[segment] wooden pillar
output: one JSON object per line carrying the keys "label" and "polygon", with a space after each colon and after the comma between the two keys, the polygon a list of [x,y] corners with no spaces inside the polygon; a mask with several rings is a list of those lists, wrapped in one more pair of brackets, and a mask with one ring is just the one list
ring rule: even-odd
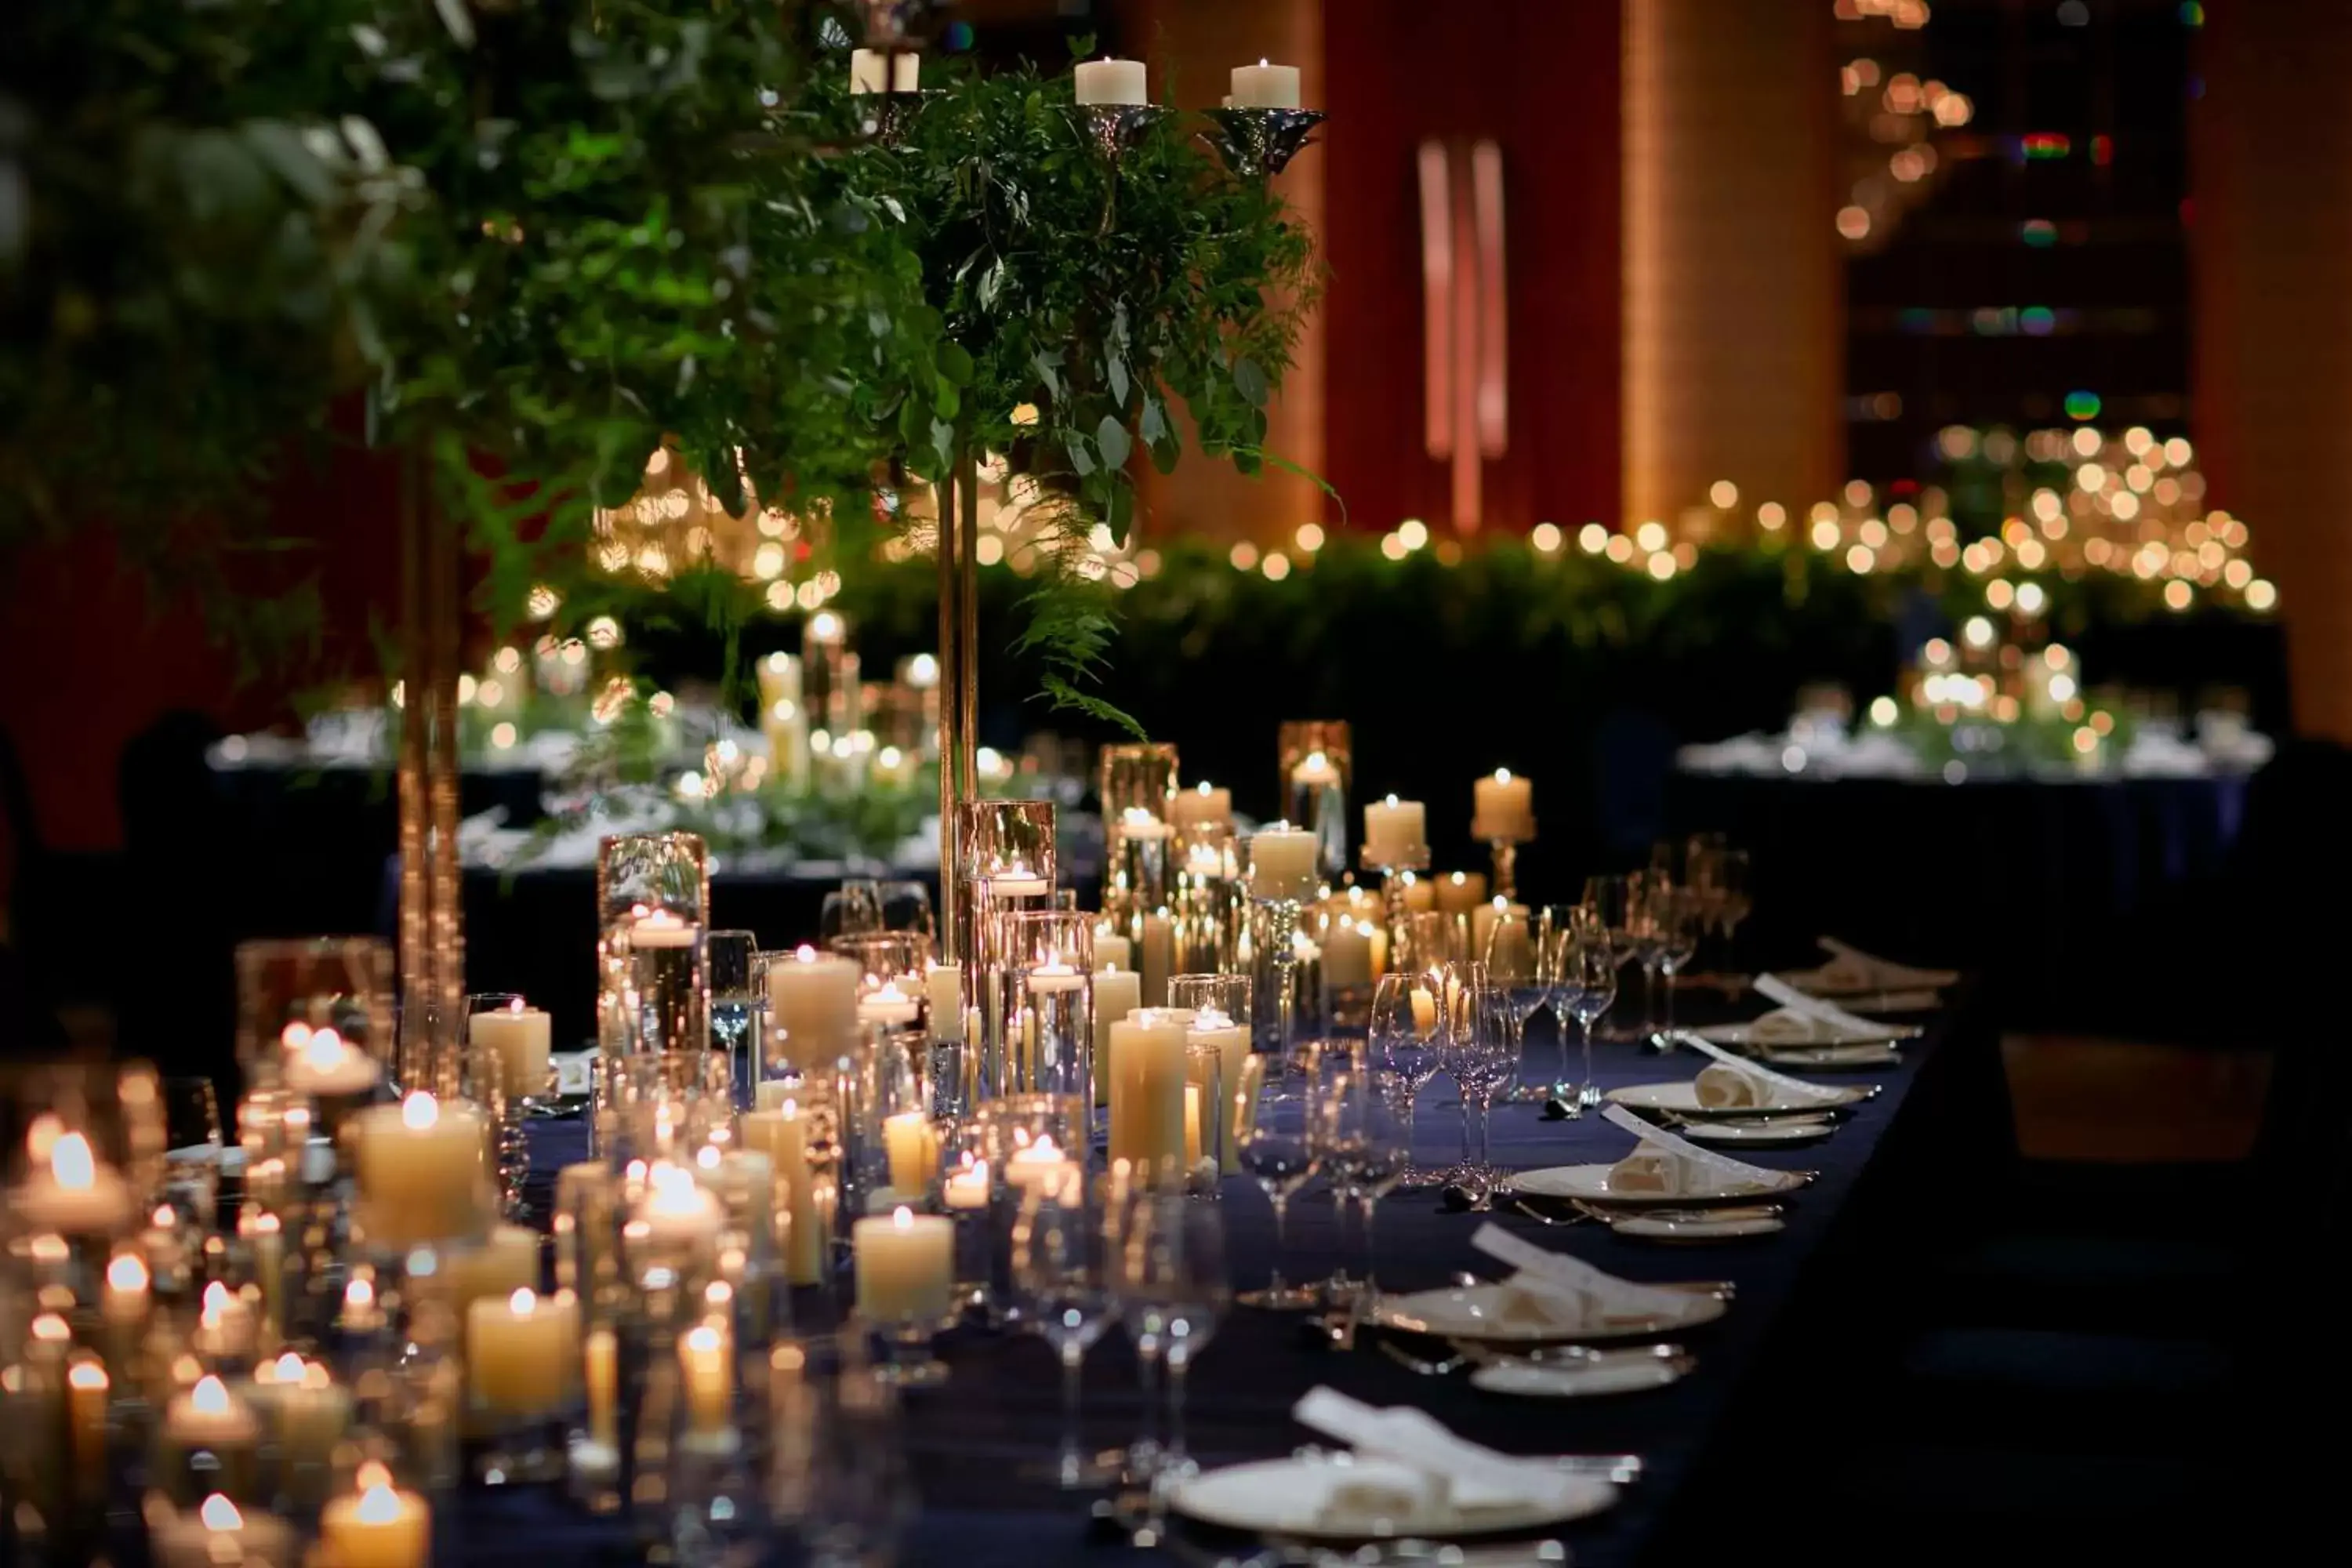
{"label": "wooden pillar", "polygon": [[2305,734],[2352,744],[2352,462],[2345,444],[2352,426],[2352,125],[2326,89],[2352,68],[2352,8],[2288,0],[2239,0],[2210,6],[2195,64],[2205,90],[2192,109],[2192,284],[2196,303],[2193,433],[2209,481],[2208,501],[2246,521],[2255,567],[2279,588],[2296,728]]}
{"label": "wooden pillar", "polygon": [[1843,262],[1834,228],[1836,89],[1828,4],[1711,0],[1623,0],[1623,517],[1630,525],[1705,504],[1710,485],[1726,479],[1738,486],[1744,512],[1769,500],[1796,510],[1829,496],[1843,476]]}
{"label": "wooden pillar", "polygon": [[[1312,109],[1325,107],[1322,33],[1324,6],[1317,0],[1153,0],[1125,40],[1126,49],[1148,58],[1155,101],[1172,85],[1175,103],[1184,109],[1215,108],[1228,92],[1231,68],[1265,59],[1301,68],[1301,103]],[[1225,540],[1250,539],[1271,547],[1289,539],[1300,524],[1321,519],[1325,503],[1312,483],[1273,468],[1254,479],[1193,454],[1165,477],[1139,456],[1136,469],[1148,534],[1161,539],[1181,531]],[[1293,368],[1269,410],[1268,449],[1314,473],[1324,473],[1323,356],[1320,319],[1307,321]],[[1322,230],[1325,150],[1318,145],[1299,154],[1276,184],[1312,231]]]}

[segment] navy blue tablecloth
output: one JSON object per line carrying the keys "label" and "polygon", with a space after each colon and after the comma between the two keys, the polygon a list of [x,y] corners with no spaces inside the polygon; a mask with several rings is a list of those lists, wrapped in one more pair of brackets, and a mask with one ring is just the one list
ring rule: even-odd
{"label": "navy blue tablecloth", "polygon": [[[1311,1347],[1296,1318],[1235,1310],[1195,1366],[1187,1426],[1192,1452],[1204,1465],[1280,1455],[1307,1437],[1287,1416],[1295,1399],[1319,1382],[1374,1403],[1415,1403],[1473,1439],[1515,1453],[1639,1452],[1649,1468],[1613,1511],[1568,1532],[1580,1563],[1594,1568],[1643,1559],[1743,1384],[1755,1370],[1867,1175],[1884,1165],[1892,1132],[1948,1158],[1949,1118],[1936,1089],[1968,1054],[1992,1060],[1990,1046],[1945,1018],[1906,1051],[1903,1066],[1862,1077],[1885,1088],[1826,1142],[1780,1152],[1740,1151],[1758,1163],[1821,1173],[1793,1203],[1781,1235],[1710,1247],[1665,1248],[1622,1238],[1594,1225],[1547,1228],[1507,1211],[1493,1216],[1507,1227],[1635,1280],[1730,1279],[1738,1290],[1725,1319],[1679,1337],[1698,1360],[1691,1375],[1665,1390],[1581,1402],[1529,1401],[1484,1394],[1462,1380],[1420,1377],[1369,1349],[1349,1352]],[[1060,1417],[1055,1363],[1035,1339],[969,1331],[942,1342],[954,1375],[943,1388],[909,1396],[904,1420],[920,1505],[902,1545],[902,1561],[967,1565],[1065,1563],[1108,1568],[1144,1555],[1089,1532],[1087,1500],[1053,1491],[1022,1472],[1055,1450]],[[620,1546],[618,1525],[586,1519],[547,1495],[473,1493],[467,1496],[466,1562],[488,1562],[526,1550],[576,1560]],[[1497,1272],[1468,1242],[1484,1216],[1442,1213],[1432,1194],[1398,1194],[1380,1206],[1380,1279],[1391,1290],[1441,1285],[1455,1271]],[[1532,1107],[1502,1106],[1494,1111],[1495,1158],[1512,1168],[1616,1160],[1632,1145],[1629,1135],[1598,1120],[1545,1123]],[[1127,1441],[1139,1428],[1134,1359],[1116,1332],[1090,1355],[1085,1381],[1088,1438],[1104,1447]],[[1311,1194],[1294,1205],[1284,1268],[1295,1279],[1361,1265],[1357,1242],[1339,1251],[1332,1204]],[[1244,1288],[1262,1280],[1273,1254],[1271,1211],[1253,1183],[1236,1178],[1222,1193],[1235,1282]],[[1690,1077],[1699,1061],[1687,1052],[1669,1059],[1604,1043],[1595,1063],[1604,1086]],[[1416,1144],[1421,1159],[1440,1163],[1458,1152],[1458,1121],[1444,1079],[1423,1098]],[[540,1128],[541,1165],[585,1152],[577,1124]],[[1548,1074],[1551,1058],[1548,1019],[1531,1031],[1530,1058]],[[1836,1310],[1834,1301],[1805,1300],[1804,1311]]]}

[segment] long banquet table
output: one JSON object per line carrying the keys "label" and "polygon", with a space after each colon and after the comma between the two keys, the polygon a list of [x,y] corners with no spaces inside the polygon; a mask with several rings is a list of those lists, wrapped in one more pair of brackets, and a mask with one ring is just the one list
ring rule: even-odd
{"label": "long banquet table", "polygon": [[[1638,1453],[1646,1469],[1609,1513],[1568,1528],[1564,1536],[1583,1568],[1658,1560],[1664,1529],[1734,1403],[1794,1312],[1838,1310],[1822,1277],[1870,1203],[1856,1198],[1921,1160],[1948,1159],[1954,1119],[1976,1120],[1987,1109],[1974,1092],[1999,1058],[1961,1009],[1927,1017],[1927,1032],[1893,1069],[1820,1076],[1820,1081],[1877,1082],[1884,1089],[1821,1143],[1730,1151],[1754,1163],[1820,1173],[1791,1202],[1781,1234],[1704,1247],[1662,1247],[1619,1237],[1594,1223],[1547,1227],[1505,1207],[1491,1216],[1508,1228],[1634,1280],[1730,1279],[1738,1290],[1724,1319],[1676,1337],[1697,1359],[1691,1374],[1665,1390],[1575,1401],[1518,1399],[1475,1391],[1463,1377],[1422,1376],[1366,1346],[1349,1352],[1312,1345],[1298,1317],[1234,1309],[1193,1371],[1186,1426],[1192,1455],[1205,1466],[1282,1455],[1309,1438],[1287,1415],[1297,1397],[1318,1383],[1377,1404],[1415,1404],[1470,1439],[1518,1453]],[[902,1563],[1108,1568],[1148,1556],[1090,1524],[1088,1496],[1058,1492],[1027,1472],[1055,1451],[1060,1431],[1058,1374],[1049,1351],[1034,1338],[963,1329],[941,1342],[951,1381],[908,1398],[902,1422],[919,1502],[899,1542]],[[525,1551],[568,1563],[623,1551],[622,1530],[541,1494],[469,1491],[463,1560],[484,1563]],[[1468,1244],[1483,1215],[1442,1213],[1433,1193],[1398,1193],[1380,1205],[1379,1278],[1392,1291],[1443,1284],[1456,1271],[1498,1272]],[[1628,1135],[1597,1118],[1547,1123],[1533,1106],[1497,1105],[1493,1117],[1494,1159],[1510,1169],[1616,1160],[1632,1145]],[[1098,1447],[1125,1443],[1139,1427],[1134,1358],[1116,1331],[1089,1355],[1084,1388],[1088,1440]],[[1284,1272],[1296,1280],[1361,1265],[1354,1220],[1344,1254],[1336,1244],[1333,1208],[1318,1185],[1293,1205]],[[1240,1289],[1261,1281],[1274,1255],[1270,1207],[1251,1181],[1232,1177],[1222,1193],[1232,1268]],[[1701,1059],[1686,1051],[1667,1058],[1605,1041],[1596,1047],[1595,1072],[1603,1088],[1693,1076]],[[1459,1127],[1448,1082],[1441,1078],[1422,1098],[1416,1158],[1440,1164],[1458,1155]],[[559,1121],[536,1128],[534,1163],[541,1171],[585,1154],[583,1129]],[[1548,1071],[1554,1049],[1547,1014],[1529,1032],[1528,1060]],[[1685,1003],[1698,1021],[1754,1012]],[[765,1560],[793,1560],[780,1542]]]}

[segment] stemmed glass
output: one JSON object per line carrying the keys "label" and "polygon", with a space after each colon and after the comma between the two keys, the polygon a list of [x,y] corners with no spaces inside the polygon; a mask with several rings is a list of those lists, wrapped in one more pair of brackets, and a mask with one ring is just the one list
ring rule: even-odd
{"label": "stemmed glass", "polygon": [[1324,1167],[1332,1183],[1336,1200],[1343,1205],[1351,1196],[1363,1207],[1364,1271],[1356,1300],[1366,1304],[1377,1299],[1375,1226],[1376,1205],[1404,1174],[1409,1142],[1391,1077],[1371,1065],[1333,1074],[1323,1086]]}
{"label": "stemmed glass", "polygon": [[1482,957],[1490,981],[1501,999],[1509,1028],[1513,1085],[1503,1097],[1510,1102],[1539,1102],[1549,1098],[1549,1090],[1540,1083],[1528,1081],[1520,1068],[1527,1024],[1548,998],[1538,970],[1538,949],[1534,927],[1524,909],[1505,905],[1495,910]]}
{"label": "stemmed glass", "polygon": [[1591,1059],[1593,1025],[1614,1002],[1618,984],[1618,959],[1608,930],[1598,911],[1579,905],[1563,910],[1548,943],[1549,966],[1553,975],[1553,997],[1561,1019],[1562,1077],[1566,1077],[1566,1020],[1572,1016],[1578,1023],[1581,1038],[1583,1073],[1575,1085],[1560,1085],[1559,1098],[1568,1118],[1580,1117],[1584,1106],[1599,1104],[1601,1096],[1593,1077]]}
{"label": "stemmed glass", "polygon": [[1026,1189],[1012,1236],[1011,1277],[1024,1319],[1055,1352],[1062,1370],[1063,1434],[1055,1477],[1061,1489],[1077,1489],[1103,1485],[1118,1473],[1097,1463],[1082,1449],[1080,1415],[1081,1371],[1086,1355],[1108,1327],[1110,1305],[1104,1271],[1103,1237],[1096,1214],[1087,1207],[1082,1175],[1072,1166],[1058,1184],[1036,1184]]}
{"label": "stemmed glass", "polygon": [[[1638,889],[1641,885],[1638,874],[1613,874],[1588,877],[1583,889],[1582,906],[1594,911],[1607,931],[1612,954],[1621,966],[1638,958],[1640,951],[1635,930],[1640,921]],[[1631,1040],[1640,1036],[1629,1027],[1605,1030],[1600,1037],[1614,1040]]]}
{"label": "stemmed glass", "polygon": [[1276,1310],[1305,1310],[1318,1304],[1316,1291],[1286,1283],[1280,1269],[1286,1241],[1286,1210],[1289,1200],[1313,1177],[1318,1166],[1313,1144],[1313,1105],[1309,1084],[1285,1064],[1270,1060],[1253,1103],[1238,1108],[1240,1127],[1239,1158],[1242,1168],[1256,1180],[1270,1200],[1275,1218],[1275,1248],[1267,1286],[1237,1298],[1244,1305]]}
{"label": "stemmed glass", "polygon": [[1696,952],[1699,931],[1699,901],[1691,889],[1662,881],[1650,889],[1648,926],[1664,994],[1663,1026],[1653,1041],[1665,1047],[1674,1031],[1674,978]]}
{"label": "stemmed glass", "polygon": [[823,945],[829,949],[836,938],[862,935],[885,930],[880,883],[870,878],[845,878],[838,890],[824,895],[820,910],[820,936]]}
{"label": "stemmed glass", "polygon": [[1178,1190],[1147,1185],[1131,1191],[1117,1233],[1108,1274],[1111,1296],[1144,1366],[1146,1403],[1151,1399],[1150,1367],[1164,1359],[1168,1373],[1169,1436],[1150,1468],[1156,1499],[1160,1482],[1193,1473],[1185,1446],[1184,1401],[1187,1375],[1192,1360],[1206,1347],[1230,1300],[1221,1206],[1190,1202]]}
{"label": "stemmed glass", "polygon": [[1452,1182],[1470,1193],[1472,1211],[1491,1209],[1492,1194],[1500,1178],[1489,1161],[1491,1108],[1494,1092],[1514,1069],[1510,1022],[1512,1003],[1490,983],[1482,963],[1451,964],[1445,975],[1446,1027],[1443,1068],[1454,1080],[1461,1096],[1465,1160],[1451,1175]]}
{"label": "stemmed glass", "polygon": [[1643,1012],[1642,1024],[1633,1039],[1654,1044],[1658,1035],[1658,982],[1664,941],[1658,918],[1670,906],[1675,889],[1671,877],[1654,868],[1628,875],[1625,940],[1630,942],[1643,972]]}
{"label": "stemmed glass", "polygon": [[1381,1072],[1402,1120],[1407,1156],[1397,1184],[1408,1188],[1433,1187],[1443,1181],[1442,1175],[1413,1165],[1411,1156],[1418,1096],[1441,1068],[1444,1014],[1444,987],[1442,972],[1392,972],[1379,978],[1370,1020],[1370,1047],[1373,1064]]}

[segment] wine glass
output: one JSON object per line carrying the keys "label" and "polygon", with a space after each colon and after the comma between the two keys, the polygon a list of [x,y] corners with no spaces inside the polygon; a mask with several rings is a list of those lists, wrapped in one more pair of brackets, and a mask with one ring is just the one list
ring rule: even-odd
{"label": "wine glass", "polygon": [[[1168,1374],[1169,1436],[1151,1470],[1155,1483],[1193,1473],[1185,1446],[1184,1401],[1187,1375],[1193,1359],[1206,1347],[1230,1301],[1222,1210],[1217,1205],[1189,1202],[1180,1191],[1150,1184],[1132,1191],[1108,1272],[1111,1297],[1144,1364],[1164,1360]],[[1151,1398],[1147,1372],[1145,1399]]]}
{"label": "wine glass", "polygon": [[837,938],[859,936],[885,930],[879,881],[870,878],[845,878],[838,890],[824,894],[820,911],[820,940],[828,950]]}
{"label": "wine glass", "polygon": [[1408,1159],[1396,1184],[1410,1188],[1437,1185],[1443,1176],[1414,1166],[1410,1156],[1419,1094],[1440,1070],[1444,987],[1442,972],[1390,972],[1378,980],[1370,1016],[1369,1041],[1373,1065],[1381,1071],[1403,1123]]}
{"label": "wine glass", "polygon": [[1493,1093],[1516,1066],[1510,1045],[1510,1003],[1490,982],[1482,963],[1465,963],[1450,965],[1445,976],[1447,1025],[1442,1065],[1460,1090],[1465,1157],[1450,1179],[1470,1194],[1472,1211],[1488,1210],[1499,1175],[1488,1161]]}
{"label": "wine glass", "polygon": [[1619,962],[1610,932],[1598,911],[1580,905],[1569,910],[1553,935],[1552,968],[1557,977],[1557,1005],[1562,1007],[1562,1070],[1565,1077],[1566,1018],[1572,1016],[1579,1026],[1582,1048],[1582,1078],[1573,1086],[1562,1085],[1559,1098],[1569,1118],[1580,1117],[1584,1107],[1601,1101],[1591,1066],[1592,1026],[1612,1005],[1617,992]]}
{"label": "wine glass", "polygon": [[[1589,877],[1584,885],[1582,904],[1595,911],[1608,931],[1612,954],[1621,965],[1639,958],[1639,946],[1634,927],[1640,922],[1638,874],[1612,874]],[[1632,1028],[1608,1030],[1601,1037],[1615,1040],[1630,1040],[1640,1037]]]}
{"label": "wine glass", "polygon": [[1513,1086],[1505,1093],[1506,1100],[1514,1102],[1541,1102],[1550,1092],[1540,1083],[1529,1082],[1520,1068],[1527,1024],[1548,999],[1538,973],[1536,931],[1526,909],[1497,901],[1481,956],[1491,982],[1504,1001],[1509,1026]]}
{"label": "wine glass", "polygon": [[1696,952],[1699,929],[1699,901],[1689,889],[1664,882],[1649,889],[1649,926],[1664,996],[1662,1031],[1653,1038],[1663,1047],[1669,1047],[1674,1029],[1674,994],[1675,975]]}
{"label": "wine glass", "polygon": [[1643,1016],[1638,1031],[1632,1038],[1654,1045],[1658,1036],[1658,982],[1664,941],[1659,923],[1662,913],[1671,908],[1675,888],[1672,879],[1655,869],[1628,875],[1626,936],[1643,972]]}
{"label": "wine glass", "polygon": [[1028,1186],[1012,1234],[1011,1279],[1024,1318],[1055,1352],[1062,1371],[1063,1424],[1061,1449],[1055,1474],[1061,1489],[1100,1486],[1116,1478],[1116,1471],[1099,1465],[1082,1449],[1080,1414],[1081,1372],[1086,1355],[1108,1327],[1110,1306],[1103,1268],[1102,1234],[1096,1214],[1087,1207],[1082,1176],[1071,1166],[1060,1182]]}
{"label": "wine glass", "polygon": [[1325,1083],[1322,1119],[1325,1125],[1323,1163],[1340,1204],[1352,1197],[1363,1207],[1364,1273],[1356,1299],[1366,1304],[1377,1298],[1375,1226],[1376,1205],[1404,1175],[1409,1143],[1403,1118],[1398,1113],[1395,1088],[1375,1064],[1336,1073]]}
{"label": "wine glass", "polygon": [[1287,1203],[1312,1177],[1317,1168],[1312,1139],[1312,1101],[1307,1081],[1282,1063],[1270,1060],[1252,1103],[1235,1108],[1241,1132],[1238,1153],[1241,1167],[1259,1184],[1272,1205],[1275,1220],[1275,1249],[1267,1286],[1239,1297],[1244,1305],[1279,1310],[1303,1310],[1318,1304],[1315,1291],[1286,1283],[1280,1268],[1286,1240]]}

